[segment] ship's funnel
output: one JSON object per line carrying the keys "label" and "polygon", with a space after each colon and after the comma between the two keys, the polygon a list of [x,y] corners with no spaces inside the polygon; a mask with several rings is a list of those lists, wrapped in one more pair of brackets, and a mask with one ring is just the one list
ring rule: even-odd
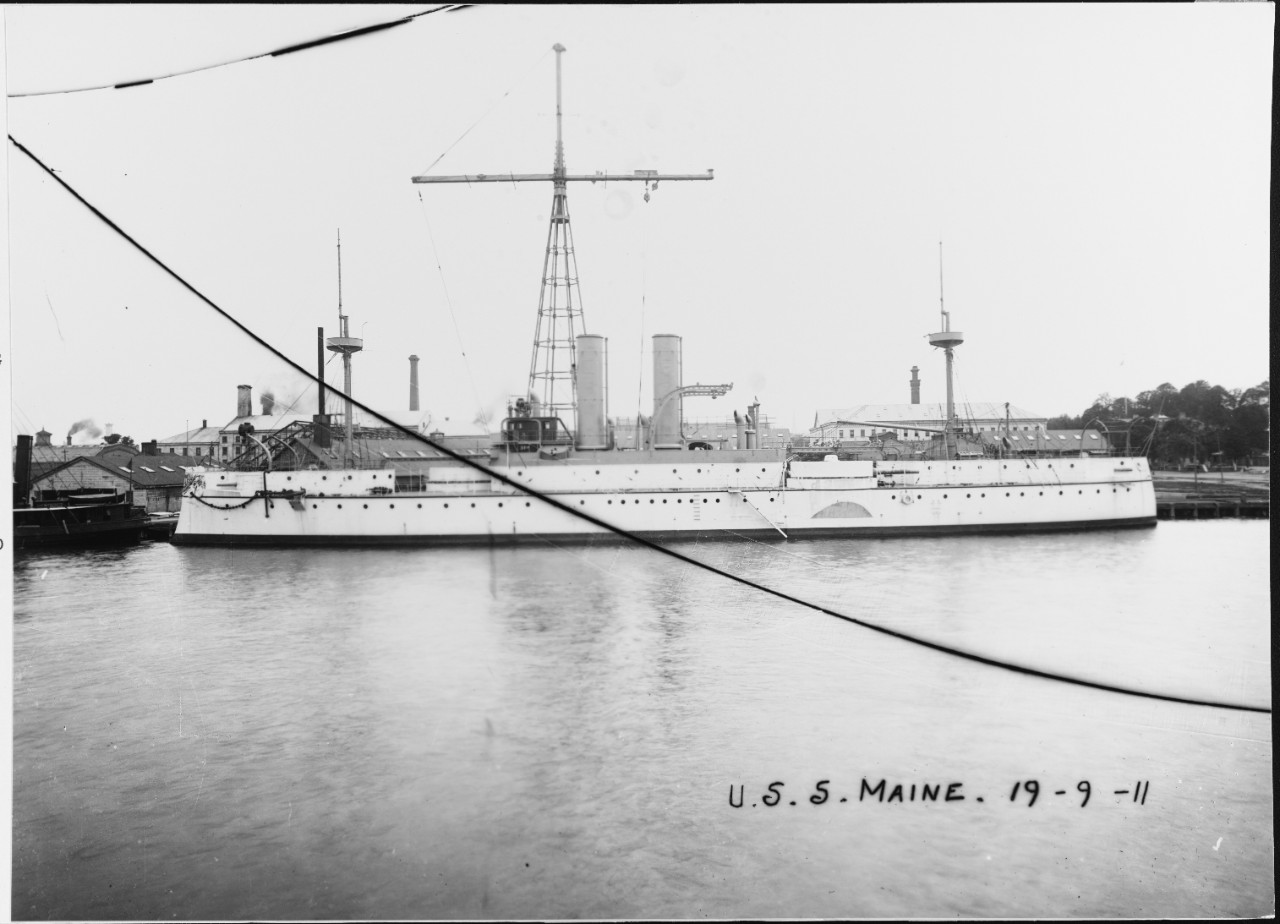
{"label": "ship's funnel", "polygon": [[682,399],[678,392],[682,385],[681,338],[676,335],[659,334],[653,336],[654,388],[654,413],[651,430],[653,435],[652,449],[681,448]]}
{"label": "ship's funnel", "polygon": [[581,335],[576,338],[577,422],[576,446],[580,450],[596,450],[608,448],[606,423],[607,417],[607,339],[599,335]]}

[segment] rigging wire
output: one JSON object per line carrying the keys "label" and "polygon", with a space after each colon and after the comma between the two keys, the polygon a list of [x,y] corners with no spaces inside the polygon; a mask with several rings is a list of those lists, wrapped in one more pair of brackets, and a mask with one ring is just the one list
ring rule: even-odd
{"label": "rigging wire", "polygon": [[[404,434],[423,443],[442,455],[488,475],[493,480],[621,538],[697,568],[779,599],[872,631],[949,656],[1023,675],[1084,688],[1165,702],[1271,715],[1270,707],[1178,696],[1096,681],[1021,665],[947,645],[839,612],[704,562],[643,536],[637,535],[516,481],[509,476],[384,417],[353,397],[348,400],[362,411],[385,421]],[[302,375],[310,377],[310,371],[295,362],[201,292],[91,203],[26,147],[9,134],[9,140],[87,209],[184,288],[260,346]]]}
{"label": "rigging wire", "polygon": [[489,432],[489,415],[480,398],[469,361],[447,284],[422,194],[419,189],[418,196],[433,255],[457,340],[459,351],[462,356],[478,413],[476,420],[482,423],[485,428],[485,433]]}
{"label": "rigging wire", "polygon": [[277,57],[342,41],[393,28],[437,12],[455,12],[468,8],[471,4],[450,4],[404,16],[395,20],[354,28],[260,53],[140,79],[67,89],[8,93],[8,99],[72,94],[105,89],[125,89],[152,84],[159,81],[229,66],[268,57]]}
{"label": "rigging wire", "polygon": [[549,48],[534,62],[532,66],[522,73],[515,83],[503,93],[501,97],[495,102],[451,144],[424,170],[420,171],[420,174],[426,174],[433,168],[476,127],[501,105],[515,88],[527,83],[526,79],[541,63],[551,52]]}

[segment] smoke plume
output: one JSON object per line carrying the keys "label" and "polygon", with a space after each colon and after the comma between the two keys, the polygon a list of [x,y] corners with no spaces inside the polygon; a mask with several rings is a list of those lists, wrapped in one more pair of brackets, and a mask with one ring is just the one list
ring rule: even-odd
{"label": "smoke plume", "polygon": [[101,436],[102,432],[92,419],[83,419],[72,424],[67,434],[68,439],[82,431],[88,439],[96,439]]}

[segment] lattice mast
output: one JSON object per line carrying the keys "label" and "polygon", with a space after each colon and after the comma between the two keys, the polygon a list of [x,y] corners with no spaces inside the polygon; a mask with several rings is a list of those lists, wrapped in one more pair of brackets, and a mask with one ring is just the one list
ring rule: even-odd
{"label": "lattice mast", "polygon": [[556,53],[556,142],[553,169],[553,198],[528,384],[529,396],[542,403],[540,413],[561,417],[567,425],[576,432],[576,334],[586,332],[578,286],[578,279],[567,200],[566,168],[562,132],[562,78],[561,57],[566,48],[558,43],[552,48]]}
{"label": "lattice mast", "polygon": [[575,182],[641,181],[645,183],[645,201],[660,180],[712,180],[714,171],[708,170],[705,174],[661,174],[653,170],[639,170],[630,175],[612,175],[605,172],[569,175],[565,164],[562,127],[562,79],[561,56],[567,49],[556,43],[556,144],[553,171],[549,174],[519,174],[431,176],[413,176],[413,183],[458,183],[552,181],[553,198],[529,377],[529,392],[541,405],[539,413],[562,418],[567,426],[576,431],[577,398],[574,371],[576,360],[575,336],[586,332],[567,199],[567,183]]}

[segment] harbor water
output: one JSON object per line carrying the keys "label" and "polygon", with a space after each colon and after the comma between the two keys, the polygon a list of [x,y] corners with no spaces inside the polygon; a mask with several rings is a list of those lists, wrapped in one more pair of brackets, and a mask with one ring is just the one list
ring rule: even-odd
{"label": "harbor water", "polygon": [[[957,657],[833,617],[644,549],[628,546],[394,550],[242,550],[155,545],[113,551],[21,554],[14,563],[13,918],[18,919],[1033,917],[1221,917],[1274,913],[1271,714],[1104,691]],[[829,610],[998,661],[1154,694],[1270,709],[1269,523],[1221,520],[1163,523],[1151,529],[965,538],[679,544],[684,554]]]}

